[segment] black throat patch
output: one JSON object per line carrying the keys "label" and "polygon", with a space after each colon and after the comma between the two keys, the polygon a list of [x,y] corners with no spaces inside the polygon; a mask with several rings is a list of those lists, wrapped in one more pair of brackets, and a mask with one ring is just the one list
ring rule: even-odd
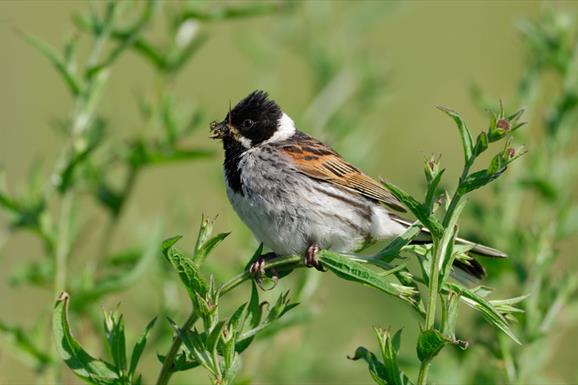
{"label": "black throat patch", "polygon": [[241,171],[239,168],[239,163],[243,154],[247,149],[241,144],[231,138],[224,138],[223,144],[225,155],[224,164],[225,178],[230,188],[235,192],[244,195],[242,188]]}

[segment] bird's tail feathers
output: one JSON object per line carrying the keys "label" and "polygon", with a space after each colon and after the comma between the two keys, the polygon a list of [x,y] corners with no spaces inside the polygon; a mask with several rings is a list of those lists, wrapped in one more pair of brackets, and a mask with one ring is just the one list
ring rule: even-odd
{"label": "bird's tail feathers", "polygon": [[[507,258],[507,255],[501,251],[487,246],[475,243],[458,237],[455,242],[461,245],[471,246],[471,249],[467,252],[473,257],[467,260],[455,260],[453,266],[454,266],[453,277],[459,281],[464,283],[473,284],[477,283],[486,276],[486,272],[483,266],[472,256],[477,256],[493,258]],[[420,234],[411,242],[415,244],[431,243],[431,236],[428,230],[424,228]],[[412,223],[406,219],[390,214],[390,218],[408,228]]]}

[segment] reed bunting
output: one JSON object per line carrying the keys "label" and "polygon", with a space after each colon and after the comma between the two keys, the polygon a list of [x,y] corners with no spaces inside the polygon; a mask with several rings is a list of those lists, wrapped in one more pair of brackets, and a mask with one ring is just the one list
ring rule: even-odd
{"label": "reed bunting", "polygon": [[[228,198],[238,215],[260,241],[276,255],[303,255],[306,266],[323,269],[316,257],[318,249],[328,249],[342,253],[352,253],[370,241],[391,239],[403,233],[411,223],[394,212],[405,212],[403,205],[387,190],[374,180],[346,161],[334,150],[320,141],[296,129],[294,122],[264,91],[254,91],[230,110],[223,121],[211,123],[211,138],[222,140],[224,151],[224,171]],[[456,261],[454,265],[475,278],[482,278],[485,272],[482,266],[473,258],[467,261]],[[472,245],[471,254],[493,257],[506,257],[501,251],[460,239],[459,243]],[[263,272],[264,260],[260,259],[251,267],[254,273]],[[423,242],[429,235],[424,231],[418,242]]]}

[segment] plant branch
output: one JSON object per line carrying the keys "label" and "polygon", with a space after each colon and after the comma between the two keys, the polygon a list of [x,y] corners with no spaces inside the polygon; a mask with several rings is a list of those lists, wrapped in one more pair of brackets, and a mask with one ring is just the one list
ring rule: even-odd
{"label": "plant branch", "polygon": [[[176,335],[173,340],[173,342],[166,356],[158,378],[156,384],[159,385],[166,385],[170,379],[173,373],[173,369],[174,361],[179,350],[182,344],[182,340],[180,336]],[[193,310],[183,325],[181,329],[183,330],[187,330],[191,328],[197,320],[199,318],[195,311]]]}
{"label": "plant branch", "polygon": [[[182,340],[180,336],[176,335],[173,340],[173,342],[165,358],[161,371],[157,380],[156,385],[166,385],[173,373],[173,365],[177,354],[182,344]],[[222,285],[219,289],[219,298],[235,288],[252,277],[250,271],[244,271],[244,272],[234,277]],[[301,256],[293,255],[292,256],[282,257],[278,258],[267,263],[265,269],[283,266],[302,267],[303,266],[303,259]],[[180,329],[185,330],[189,330],[198,318],[194,308],[187,320]]]}

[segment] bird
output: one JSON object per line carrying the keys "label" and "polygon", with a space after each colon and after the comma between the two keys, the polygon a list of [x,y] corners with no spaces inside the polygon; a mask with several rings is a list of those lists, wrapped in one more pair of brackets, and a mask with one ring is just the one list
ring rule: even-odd
{"label": "bird", "polygon": [[[295,123],[265,91],[255,90],[230,109],[222,121],[213,121],[210,126],[210,138],[221,140],[224,152],[223,166],[227,197],[235,211],[256,237],[271,253],[258,259],[250,268],[253,273],[264,273],[265,260],[279,256],[302,255],[306,266],[324,270],[316,255],[321,248],[344,254],[354,253],[368,243],[392,239],[403,233],[413,222],[402,216],[406,210],[401,202],[379,183],[348,162],[333,149],[319,140],[297,129]],[[479,281],[485,276],[485,269],[474,257],[465,261],[456,259],[453,265]],[[458,238],[457,242],[471,246],[469,253],[479,256],[502,258],[507,256],[501,251]],[[425,227],[414,242],[420,243],[432,241]]]}

